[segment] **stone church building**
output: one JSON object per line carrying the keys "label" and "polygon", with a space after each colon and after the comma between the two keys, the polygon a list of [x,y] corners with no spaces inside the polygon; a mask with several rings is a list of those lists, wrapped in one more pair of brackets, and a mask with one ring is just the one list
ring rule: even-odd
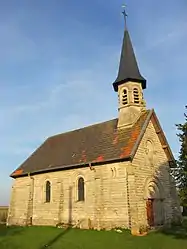
{"label": "stone church building", "polygon": [[128,30],[125,28],[118,74],[112,87],[118,96],[118,102],[114,108],[118,108],[118,118],[76,130],[49,137],[25,162],[10,175],[14,180],[12,189],[7,225],[45,225],[70,224],[81,228],[110,229],[117,227],[126,228],[131,228],[145,226],[153,227],[168,224],[180,217],[180,207],[175,185],[170,173],[171,168],[175,161],[161,126],[154,110],[148,110],[142,93],[147,87],[146,80],[140,73]]}

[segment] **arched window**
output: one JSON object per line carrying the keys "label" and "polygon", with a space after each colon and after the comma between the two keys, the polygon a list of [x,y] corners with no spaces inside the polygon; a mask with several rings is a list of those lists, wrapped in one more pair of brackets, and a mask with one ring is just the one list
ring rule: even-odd
{"label": "arched window", "polygon": [[85,200],[84,191],[84,180],[81,176],[78,180],[78,201],[84,201]]}
{"label": "arched window", "polygon": [[128,103],[128,93],[127,89],[123,89],[122,96],[122,103],[123,105],[127,105]]}
{"label": "arched window", "polygon": [[135,104],[139,104],[140,103],[139,92],[138,88],[134,88],[133,90],[134,102]]}
{"label": "arched window", "polygon": [[45,191],[46,189],[46,201],[48,204],[51,200],[51,184],[48,180],[46,183],[45,189],[46,187]]}

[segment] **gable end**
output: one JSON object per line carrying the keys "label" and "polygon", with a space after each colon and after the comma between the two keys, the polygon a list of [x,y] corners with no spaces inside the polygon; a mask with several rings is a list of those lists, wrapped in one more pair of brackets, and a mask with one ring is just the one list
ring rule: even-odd
{"label": "gable end", "polygon": [[132,161],[137,151],[141,141],[150,121],[151,121],[155,129],[156,133],[158,136],[159,140],[166,155],[167,156],[170,167],[174,167],[175,165],[175,159],[173,155],[170,147],[167,140],[165,135],[161,126],[154,110],[155,109],[152,109],[147,117],[146,122],[145,120],[144,126],[143,126],[140,134],[132,150],[130,158],[131,158],[131,162]]}

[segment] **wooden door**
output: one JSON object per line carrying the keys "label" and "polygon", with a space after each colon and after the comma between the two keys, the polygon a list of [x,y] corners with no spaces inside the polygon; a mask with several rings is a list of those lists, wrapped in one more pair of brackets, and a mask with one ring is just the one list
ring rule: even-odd
{"label": "wooden door", "polygon": [[154,216],[153,203],[154,199],[148,199],[146,202],[147,216],[148,225],[151,226],[155,225],[154,224]]}

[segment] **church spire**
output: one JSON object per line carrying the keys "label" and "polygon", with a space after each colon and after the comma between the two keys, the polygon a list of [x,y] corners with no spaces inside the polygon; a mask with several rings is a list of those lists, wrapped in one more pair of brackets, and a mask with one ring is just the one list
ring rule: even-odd
{"label": "church spire", "polygon": [[127,19],[126,21],[127,15],[125,9],[122,13],[124,14],[125,20],[125,28],[123,41],[121,55],[120,61],[118,74],[117,78],[113,84],[114,90],[117,91],[118,91],[118,86],[125,83],[130,81],[133,82],[141,83],[142,87],[142,89],[145,89],[146,87],[146,81],[142,76],[140,73],[136,59],[133,48],[129,33],[127,27]]}

